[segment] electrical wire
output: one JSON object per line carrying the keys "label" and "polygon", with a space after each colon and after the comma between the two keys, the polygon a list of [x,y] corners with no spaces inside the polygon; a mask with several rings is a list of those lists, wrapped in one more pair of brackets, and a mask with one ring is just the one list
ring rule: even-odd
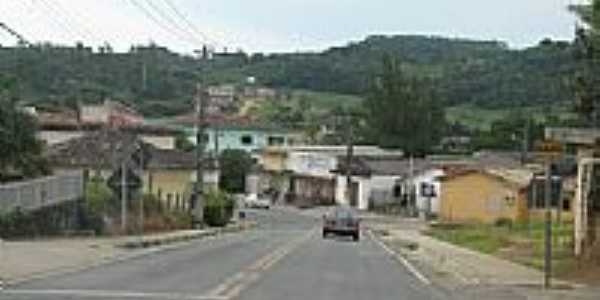
{"label": "electrical wire", "polygon": [[212,46],[217,47],[219,46],[217,42],[208,37],[208,35],[201,31],[187,18],[185,14],[183,14],[171,0],[163,0],[166,4],[187,26],[192,32],[200,36],[201,37]]}
{"label": "electrical wire", "polygon": [[56,15],[56,18],[51,18],[53,17],[47,18],[53,23],[57,25],[69,33],[71,37],[75,37],[75,40],[79,40],[82,38],[86,39],[86,35],[80,31],[74,29],[72,25],[65,19],[60,17],[60,13],[54,7],[44,0],[36,0],[43,5],[50,14]]}
{"label": "electrical wire", "polygon": [[166,26],[153,14],[145,7],[135,0],[130,0],[128,1],[132,4],[139,10],[149,19],[154,23],[165,31],[171,34],[180,38],[190,44],[190,45],[197,46],[196,42],[191,42],[186,36],[182,36],[180,33],[168,26]]}
{"label": "electrical wire", "polygon": [[168,14],[166,13],[151,0],[145,0],[146,3],[162,18],[176,30],[180,33],[189,37],[191,41],[192,40],[200,44],[201,45],[205,44],[205,41],[198,39],[194,34],[190,32],[180,24]]}
{"label": "electrical wire", "polygon": [[[92,28],[91,30],[85,26],[81,25],[82,26],[79,25],[84,23],[86,22],[81,22],[77,18],[77,16],[74,17],[70,15],[69,11],[62,5],[60,1],[56,0],[52,2],[56,4],[55,10],[56,9],[60,14],[61,12],[64,14],[65,18],[70,24],[74,24],[77,28],[81,29],[82,32],[85,33],[88,38],[91,37],[93,41],[94,40],[98,40],[96,41],[103,40],[95,33],[96,31]],[[75,12],[75,15],[77,15],[77,12]],[[73,23],[70,22],[73,21]]]}

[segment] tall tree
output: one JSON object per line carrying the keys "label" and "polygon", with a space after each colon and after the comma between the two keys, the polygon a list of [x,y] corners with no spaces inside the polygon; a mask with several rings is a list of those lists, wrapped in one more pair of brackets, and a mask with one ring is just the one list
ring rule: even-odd
{"label": "tall tree", "polygon": [[576,31],[576,35],[574,51],[575,58],[577,62],[577,70],[575,74],[574,87],[576,106],[576,110],[587,124],[596,127],[600,126],[600,79],[598,75],[600,71],[600,0],[594,0],[590,6],[581,6],[573,8],[585,25],[584,27],[578,27]]}
{"label": "tall tree", "polygon": [[44,174],[49,172],[47,165],[41,155],[42,145],[36,137],[36,132],[37,128],[34,119],[17,107],[14,92],[16,81],[14,78],[8,78],[0,76],[0,182],[6,180],[33,177]]}
{"label": "tall tree", "polygon": [[222,152],[219,160],[221,173],[220,176],[220,188],[229,193],[243,193],[245,190],[245,182],[246,176],[251,170],[253,163],[251,156],[246,152],[242,150],[235,150],[227,149]]}
{"label": "tall tree", "polygon": [[423,155],[430,151],[433,146],[437,144],[445,124],[444,107],[440,101],[436,101],[432,89],[432,81],[406,76],[401,66],[395,58],[386,54],[383,59],[383,66],[381,75],[377,77],[365,104],[367,115],[366,121],[368,126],[372,131],[372,135],[380,146],[387,148],[398,148],[410,155]]}

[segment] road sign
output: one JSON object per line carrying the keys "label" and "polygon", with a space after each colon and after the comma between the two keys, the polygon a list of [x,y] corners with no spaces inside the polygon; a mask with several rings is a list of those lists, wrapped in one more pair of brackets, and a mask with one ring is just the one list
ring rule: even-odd
{"label": "road sign", "polygon": [[563,146],[560,142],[552,140],[544,140],[535,144],[535,148],[534,157],[538,160],[545,162],[553,161],[558,160],[562,157],[563,153]]}

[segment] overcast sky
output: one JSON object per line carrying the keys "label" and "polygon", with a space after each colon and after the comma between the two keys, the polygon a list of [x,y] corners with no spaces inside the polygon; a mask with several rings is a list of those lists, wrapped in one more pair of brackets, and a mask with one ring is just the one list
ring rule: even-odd
{"label": "overcast sky", "polygon": [[[371,34],[419,34],[478,39],[489,39],[507,41],[511,47],[524,47],[532,45],[546,37],[571,40],[573,36],[575,18],[566,10],[566,6],[583,0],[222,0],[0,0],[0,21],[5,23],[32,41],[48,41],[65,44],[73,44],[77,40],[82,40],[87,44],[97,45],[106,40],[118,50],[128,49],[131,44],[147,43],[151,40],[179,52],[192,53],[205,39],[201,34],[205,35],[220,48],[227,46],[231,49],[241,48],[249,52],[273,52],[307,50],[318,50],[359,40]],[[0,30],[0,43],[11,46],[16,40]],[[178,16],[168,3],[172,4],[193,24],[193,29]],[[136,3],[153,16],[149,17]]]}

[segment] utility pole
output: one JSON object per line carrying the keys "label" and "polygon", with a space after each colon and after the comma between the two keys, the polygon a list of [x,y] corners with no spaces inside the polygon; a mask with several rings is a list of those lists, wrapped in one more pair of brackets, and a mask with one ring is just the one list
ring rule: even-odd
{"label": "utility pole", "polygon": [[121,163],[121,229],[123,234],[126,234],[127,228],[127,192],[128,194],[127,185],[127,174],[126,159],[124,159]]}
{"label": "utility pole", "polygon": [[[140,242],[144,241],[143,240],[144,232],[144,190],[142,186],[141,192],[139,213],[140,233]],[[144,166],[144,149],[143,142],[141,142],[140,145],[140,174],[143,184],[145,174],[144,173],[145,169]]]}
{"label": "utility pole", "polygon": [[[351,122],[351,116],[347,114],[346,118],[347,122],[346,135],[347,150],[346,157],[346,197],[348,204],[352,203],[353,194],[352,181],[352,165],[354,152],[353,135],[353,130]],[[358,206],[358,203],[355,204]]]}
{"label": "utility pole", "polygon": [[524,165],[527,161],[528,157],[529,145],[530,125],[530,120],[528,119],[525,126],[524,130],[522,146],[521,153],[521,164],[523,164]]}
{"label": "utility pole", "polygon": [[546,177],[544,193],[545,195],[545,244],[544,267],[544,288],[551,288],[552,262],[552,216],[551,212],[552,184],[552,165],[549,160],[546,167]]}
{"label": "utility pole", "polygon": [[[197,116],[196,125],[196,181],[194,187],[194,195],[191,207],[194,224],[201,224],[203,221],[203,207],[204,179],[204,145],[205,121],[206,91],[204,85],[203,75],[201,75],[202,78],[196,88],[196,118]],[[202,50],[202,54],[201,59],[204,60],[208,58],[208,50],[205,45]]]}

